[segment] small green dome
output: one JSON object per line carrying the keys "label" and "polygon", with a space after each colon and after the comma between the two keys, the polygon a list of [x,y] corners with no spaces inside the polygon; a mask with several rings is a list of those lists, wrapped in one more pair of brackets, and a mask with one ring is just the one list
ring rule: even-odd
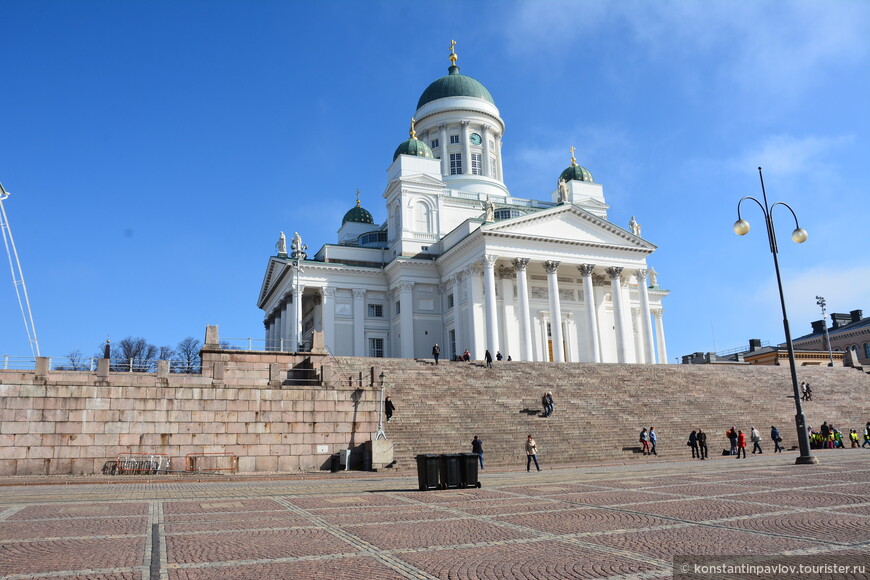
{"label": "small green dome", "polygon": [[435,158],[429,146],[421,140],[412,137],[399,145],[394,154],[393,161],[397,159],[399,155],[405,155],[418,156],[430,159]]}
{"label": "small green dome", "polygon": [[422,94],[417,105],[418,110],[427,103],[442,98],[458,96],[467,96],[485,100],[494,105],[494,99],[488,90],[476,79],[460,74],[458,65],[451,65],[448,70],[449,74],[432,82]]}
{"label": "small green dome", "polygon": [[347,212],[342,220],[342,224],[349,222],[355,223],[374,224],[372,216],[369,212],[360,206],[358,199],[357,201],[357,205]]}
{"label": "small green dome", "polygon": [[566,182],[573,180],[588,182],[594,182],[592,175],[587,169],[574,163],[573,163],[561,173],[560,180],[564,180]]}

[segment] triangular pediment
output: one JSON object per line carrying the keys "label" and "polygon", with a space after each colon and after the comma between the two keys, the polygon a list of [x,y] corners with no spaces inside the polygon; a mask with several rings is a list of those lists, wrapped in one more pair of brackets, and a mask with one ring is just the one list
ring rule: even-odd
{"label": "triangular pediment", "polygon": [[442,188],[446,187],[443,181],[427,174],[417,173],[418,174],[404,175],[394,180],[389,184],[391,185],[399,183],[411,184]]}
{"label": "triangular pediment", "polygon": [[483,232],[519,238],[565,242],[603,246],[654,250],[654,245],[613,224],[575,206],[566,204],[532,214],[488,224],[482,227]]}

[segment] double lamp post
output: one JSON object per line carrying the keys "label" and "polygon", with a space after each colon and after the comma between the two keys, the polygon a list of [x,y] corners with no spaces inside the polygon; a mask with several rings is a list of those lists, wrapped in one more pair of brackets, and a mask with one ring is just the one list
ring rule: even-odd
{"label": "double lamp post", "polygon": [[777,202],[771,205],[767,201],[761,166],[758,169],[763,197],[763,203],[751,196],[746,196],[740,199],[737,208],[738,218],[733,227],[735,233],[742,236],[748,233],[750,229],[749,223],[741,217],[740,208],[742,203],[747,200],[752,200],[761,208],[764,215],[768,236],[770,248],[773,258],[782,312],[796,412],[795,418],[800,454],[796,460],[796,464],[818,464],[817,458],[811,454],[805,416],[802,408],[799,385],[797,379],[794,352],[787,316],[778,261],[778,250],[772,214],[772,210],[777,206],[785,206],[792,214],[795,221],[795,228],[791,235],[793,242],[802,243],[807,240],[808,235],[806,231],[799,226],[797,216],[791,207],[783,202]]}

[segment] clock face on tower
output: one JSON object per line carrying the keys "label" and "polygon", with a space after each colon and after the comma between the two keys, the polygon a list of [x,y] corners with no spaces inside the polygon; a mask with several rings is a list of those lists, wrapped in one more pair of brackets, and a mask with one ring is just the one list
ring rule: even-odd
{"label": "clock face on tower", "polygon": [[482,141],[482,140],[480,135],[476,133],[472,133],[470,136],[470,142],[474,145],[480,145]]}

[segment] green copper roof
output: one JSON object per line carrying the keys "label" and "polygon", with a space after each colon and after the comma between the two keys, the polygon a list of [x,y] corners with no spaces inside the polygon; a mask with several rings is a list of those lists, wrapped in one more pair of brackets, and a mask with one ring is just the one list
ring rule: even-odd
{"label": "green copper roof", "polygon": [[495,104],[492,95],[480,82],[470,77],[459,74],[460,67],[453,65],[448,68],[449,74],[436,80],[428,86],[419,99],[417,106],[418,111],[424,105],[432,101],[443,98],[457,96],[465,96],[479,98]]}
{"label": "green copper roof", "polygon": [[373,224],[374,222],[371,213],[358,205],[347,212],[343,218],[342,223],[351,222],[356,223]]}
{"label": "green copper roof", "polygon": [[418,156],[430,159],[434,158],[433,154],[429,146],[422,141],[412,137],[400,144],[394,153],[393,160],[395,161],[399,155],[405,155]]}
{"label": "green copper roof", "polygon": [[594,182],[593,178],[590,172],[585,168],[576,164],[572,164],[561,173],[560,178],[566,182],[574,180],[589,182]]}

